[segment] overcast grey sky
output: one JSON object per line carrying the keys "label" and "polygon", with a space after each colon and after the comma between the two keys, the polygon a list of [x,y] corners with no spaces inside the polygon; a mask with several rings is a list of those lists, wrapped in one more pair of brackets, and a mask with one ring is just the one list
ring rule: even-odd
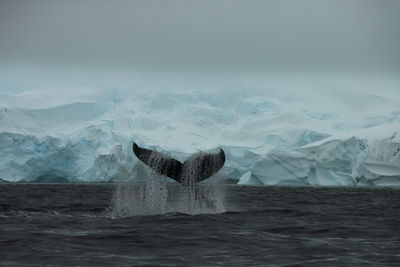
{"label": "overcast grey sky", "polygon": [[202,69],[228,70],[233,69],[271,69],[309,71],[325,69],[334,70],[400,72],[400,0],[260,0],[196,0],[168,1],[140,0],[136,1],[70,0],[61,1],[55,0],[0,0],[0,60],[2,65],[18,63],[47,64],[118,67],[161,69],[166,68],[175,70]]}

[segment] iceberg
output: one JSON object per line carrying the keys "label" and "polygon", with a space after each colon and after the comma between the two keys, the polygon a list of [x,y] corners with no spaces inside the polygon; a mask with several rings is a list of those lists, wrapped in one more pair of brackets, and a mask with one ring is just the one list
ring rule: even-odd
{"label": "iceberg", "polygon": [[25,181],[36,182],[94,182],[141,181],[151,174],[143,164],[134,157],[131,146],[134,141],[139,144],[172,156],[180,160],[194,153],[220,147],[226,152],[226,163],[219,173],[204,182],[215,183],[233,183],[256,186],[268,185],[307,186],[400,186],[400,96],[393,95],[389,96],[360,92],[352,92],[344,98],[317,93],[304,97],[291,91],[257,90],[239,91],[232,90],[208,91],[145,91],[131,92],[96,88],[65,91],[61,97],[59,92],[34,90],[15,93],[0,93],[0,179],[12,182]]}

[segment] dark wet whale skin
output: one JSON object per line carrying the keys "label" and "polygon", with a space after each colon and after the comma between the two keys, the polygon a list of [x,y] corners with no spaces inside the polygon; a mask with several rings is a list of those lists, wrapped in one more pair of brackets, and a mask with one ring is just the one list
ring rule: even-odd
{"label": "dark wet whale skin", "polygon": [[181,184],[185,185],[191,182],[197,183],[210,177],[221,169],[225,162],[225,154],[222,148],[218,153],[210,153],[200,152],[195,154],[190,157],[183,163],[173,158],[159,152],[139,147],[136,143],[133,143],[133,152],[142,162],[160,174],[167,176],[175,180]]}

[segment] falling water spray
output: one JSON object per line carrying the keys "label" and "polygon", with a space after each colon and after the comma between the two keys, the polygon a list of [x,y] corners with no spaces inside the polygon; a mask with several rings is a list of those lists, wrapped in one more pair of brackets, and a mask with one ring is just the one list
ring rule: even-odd
{"label": "falling water spray", "polygon": [[[196,161],[191,161],[190,164],[185,164],[182,170],[182,184],[170,182],[164,177],[159,174],[163,172],[165,157],[159,153],[151,153],[146,164],[152,167],[148,169],[146,183],[123,183],[117,184],[113,200],[113,204],[107,212],[111,217],[122,217],[144,215],[155,215],[175,212],[189,214],[214,213],[220,213],[226,211],[223,204],[224,192],[222,186],[208,185],[198,185],[200,178],[202,167],[202,160]],[[204,157],[206,154],[198,156]]]}

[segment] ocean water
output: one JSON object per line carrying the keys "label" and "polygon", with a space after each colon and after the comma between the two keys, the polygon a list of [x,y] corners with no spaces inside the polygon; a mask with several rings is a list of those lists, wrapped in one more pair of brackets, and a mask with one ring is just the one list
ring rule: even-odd
{"label": "ocean water", "polygon": [[156,180],[146,184],[0,184],[0,266],[190,266],[261,266],[310,265],[323,266],[343,265],[400,266],[400,189],[393,188],[257,187],[213,185],[203,185],[194,199],[175,184],[165,183]]}

